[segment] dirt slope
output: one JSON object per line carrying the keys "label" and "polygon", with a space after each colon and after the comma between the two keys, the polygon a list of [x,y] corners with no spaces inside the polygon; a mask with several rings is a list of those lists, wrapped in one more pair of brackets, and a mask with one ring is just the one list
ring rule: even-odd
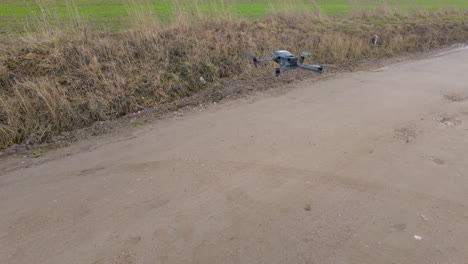
{"label": "dirt slope", "polygon": [[214,107],[207,111],[179,116],[129,131],[126,135],[93,148],[94,141],[82,142],[62,151],[63,158],[0,175],[0,263],[321,263],[468,263],[468,50],[464,49],[421,60],[402,63],[377,71],[353,73],[311,84],[306,82],[294,86],[287,93],[244,99]]}

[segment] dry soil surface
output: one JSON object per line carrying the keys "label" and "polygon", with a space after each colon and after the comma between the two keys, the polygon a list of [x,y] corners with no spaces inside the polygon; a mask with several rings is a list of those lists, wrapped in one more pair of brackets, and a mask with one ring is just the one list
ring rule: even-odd
{"label": "dry soil surface", "polygon": [[0,177],[0,263],[58,263],[204,263],[370,263],[468,263],[468,49],[460,49],[420,60],[403,62],[374,71],[351,73],[312,83],[305,81],[290,87],[286,92],[246,98],[215,106],[201,112],[193,112],[132,129],[122,136],[80,142],[60,152],[61,158],[4,173]]}

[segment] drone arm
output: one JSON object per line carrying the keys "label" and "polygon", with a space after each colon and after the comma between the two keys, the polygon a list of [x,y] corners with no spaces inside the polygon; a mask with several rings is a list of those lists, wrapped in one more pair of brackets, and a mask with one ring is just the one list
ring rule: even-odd
{"label": "drone arm", "polygon": [[258,59],[257,57],[253,57],[253,62],[256,68],[257,66],[257,64],[261,62],[273,61],[277,58],[275,57],[263,59]]}
{"label": "drone arm", "polygon": [[245,57],[251,58],[256,68],[259,62],[276,61],[277,61],[278,57],[277,56],[270,58],[262,59],[258,59],[255,55],[246,53],[247,54],[243,54],[244,58]]}
{"label": "drone arm", "polygon": [[261,59],[257,59],[256,62],[256,63],[261,62],[273,61],[276,57],[272,57],[272,58]]}
{"label": "drone arm", "polygon": [[320,65],[309,65],[311,66],[298,65],[299,68],[306,70],[313,71],[318,73],[322,73],[323,71],[323,67]]}

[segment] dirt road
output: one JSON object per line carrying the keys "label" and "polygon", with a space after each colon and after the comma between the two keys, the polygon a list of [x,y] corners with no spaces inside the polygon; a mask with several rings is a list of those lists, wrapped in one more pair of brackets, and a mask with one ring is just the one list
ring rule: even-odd
{"label": "dirt road", "polygon": [[348,74],[313,83],[301,82],[284,93],[244,99],[212,107],[201,113],[188,113],[131,130],[120,139],[89,140],[62,150],[64,157],[38,165],[13,171],[0,176],[0,263],[68,263],[334,263],[468,263],[468,49],[389,66],[381,70]]}

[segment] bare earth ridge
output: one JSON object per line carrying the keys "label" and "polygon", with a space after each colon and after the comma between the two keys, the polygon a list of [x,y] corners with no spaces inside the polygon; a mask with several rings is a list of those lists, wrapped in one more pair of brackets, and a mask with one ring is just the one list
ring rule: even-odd
{"label": "bare earth ridge", "polygon": [[295,85],[286,93],[251,97],[216,106],[202,112],[176,116],[129,131],[126,139],[106,139],[108,143],[89,148],[90,142],[82,142],[61,151],[64,156],[38,165],[7,172],[0,176],[0,263],[58,263],[320,263],[468,263],[468,49],[460,49],[426,59],[395,64],[375,71],[353,73],[312,83],[305,81]]}

